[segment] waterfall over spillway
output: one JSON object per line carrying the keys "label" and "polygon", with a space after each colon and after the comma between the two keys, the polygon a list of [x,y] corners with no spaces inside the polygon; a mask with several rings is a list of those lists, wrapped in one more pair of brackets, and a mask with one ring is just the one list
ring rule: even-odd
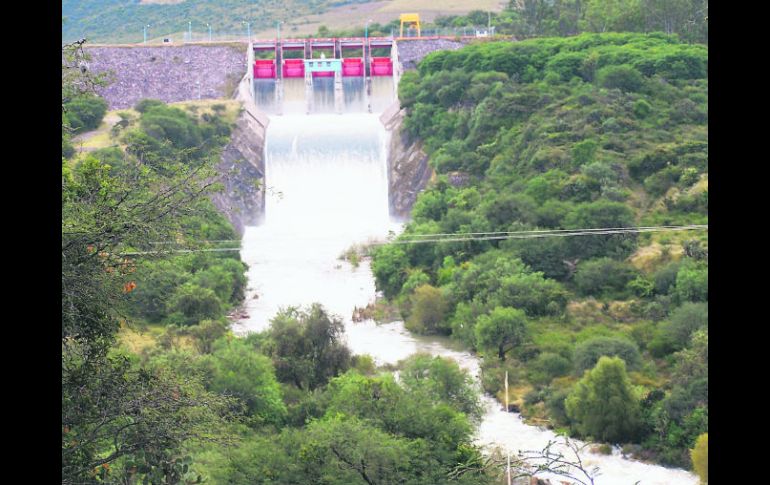
{"label": "waterfall over spillway", "polygon": [[[249,265],[249,288],[245,309],[250,317],[239,322],[244,330],[258,331],[269,327],[269,321],[281,307],[307,305],[317,301],[349,323],[355,306],[364,307],[374,299],[375,291],[373,278],[367,263],[355,268],[338,257],[354,244],[365,243],[372,238],[383,239],[391,230],[398,231],[401,225],[389,221],[387,151],[389,135],[379,120],[379,114],[366,112],[363,80],[345,80],[345,115],[335,114],[331,78],[314,79],[313,92],[307,94],[300,79],[284,79],[283,115],[270,115],[265,151],[265,175],[266,197],[263,225],[245,228],[241,258]],[[393,79],[376,82],[377,89],[373,98],[379,111],[394,101]],[[256,85],[263,90],[263,96],[254,98],[262,109],[273,108],[269,85]],[[313,96],[314,114],[305,114],[306,98],[308,94]]]}

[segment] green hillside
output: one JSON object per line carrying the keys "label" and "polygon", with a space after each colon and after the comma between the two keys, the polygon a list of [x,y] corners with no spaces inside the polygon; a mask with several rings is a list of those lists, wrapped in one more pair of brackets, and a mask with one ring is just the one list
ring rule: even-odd
{"label": "green hillside", "polygon": [[[399,86],[400,101],[407,110],[405,129],[423,142],[438,177],[418,198],[402,240],[426,235],[694,224],[708,223],[708,58],[706,46],[680,43],[676,37],[659,34],[583,34],[573,37],[478,43],[457,51],[433,52],[420,63],[418,72],[405,73]],[[416,332],[452,335],[485,355],[483,380],[489,392],[500,392],[503,372],[507,369],[514,385],[514,398],[527,415],[588,438],[631,444],[631,449],[666,463],[689,466],[688,450],[708,427],[707,371],[708,307],[708,240],[706,231],[445,242],[430,244],[394,244],[376,249],[372,267],[380,290],[400,307],[408,328]],[[623,357],[626,370],[620,371],[610,363],[596,373],[627,372],[634,391],[618,397],[618,422],[602,422],[603,416],[592,416],[584,398],[591,383],[580,379],[603,355]]]}
{"label": "green hillside", "polygon": [[322,13],[332,7],[365,2],[368,0],[256,0],[252,1],[234,0],[188,0],[178,3],[141,3],[136,0],[64,0],[62,4],[62,15],[65,19],[62,28],[63,41],[67,42],[86,37],[92,42],[119,43],[141,42],[143,38],[143,27],[149,23],[148,37],[153,38],[174,33],[188,32],[188,22],[192,20],[192,31],[199,34],[208,33],[206,23],[210,24],[213,32],[219,35],[225,33],[246,35],[246,26],[241,22],[250,21],[252,33],[274,27],[277,21],[286,21],[302,16]]}

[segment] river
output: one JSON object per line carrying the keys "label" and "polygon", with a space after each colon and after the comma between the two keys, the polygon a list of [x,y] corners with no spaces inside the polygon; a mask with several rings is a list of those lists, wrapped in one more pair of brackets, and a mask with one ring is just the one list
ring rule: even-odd
{"label": "river", "polygon": [[[249,284],[244,309],[248,317],[234,324],[234,330],[240,334],[267,329],[271,319],[281,307],[307,305],[318,302],[345,321],[347,343],[355,354],[370,354],[378,364],[394,363],[418,351],[455,359],[478,380],[479,359],[449,339],[411,335],[400,322],[376,325],[372,320],[354,323],[351,318],[354,307],[363,307],[374,301],[376,294],[373,275],[367,261],[356,267],[338,258],[351,245],[385,237],[402,229],[402,225],[391,220],[388,213],[387,152],[389,135],[379,121],[379,114],[393,99],[392,80],[376,78],[371,103],[374,113],[365,112],[361,96],[346,93],[346,114],[330,114],[327,87],[315,100],[314,113],[305,114],[304,91],[297,86],[285,90],[282,115],[271,114],[267,132],[265,175],[267,190],[264,222],[259,226],[245,228],[240,256],[249,265],[248,276]],[[477,443],[487,449],[497,446],[515,454],[519,450],[539,450],[558,437],[551,431],[524,424],[519,413],[508,413],[492,397],[483,395],[485,412],[476,435]],[[616,448],[610,456],[584,451],[581,455],[585,468],[599,467],[595,484],[694,485],[698,483],[696,475],[680,469],[670,469],[624,458]],[[542,475],[556,483],[565,478]]]}

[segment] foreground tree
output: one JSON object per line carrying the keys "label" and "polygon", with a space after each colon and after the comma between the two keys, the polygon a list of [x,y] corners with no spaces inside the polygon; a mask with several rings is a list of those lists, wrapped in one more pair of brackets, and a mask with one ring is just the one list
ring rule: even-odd
{"label": "foreground tree", "polygon": [[627,442],[634,439],[639,429],[640,411],[638,399],[634,396],[631,384],[626,373],[626,367],[622,358],[602,356],[592,370],[587,372],[566,399],[565,406],[568,417],[574,421],[576,429],[584,436],[590,436],[599,440],[613,442]]}
{"label": "foreground tree", "polygon": [[[207,160],[192,167],[170,159],[167,165],[174,168],[172,176],[161,176],[135,163],[127,163],[118,172],[97,157],[89,156],[75,164],[62,159],[62,318],[61,323],[62,371],[62,483],[93,483],[98,480],[125,483],[145,480],[149,483],[198,483],[200,478],[185,476],[189,471],[184,458],[184,444],[192,439],[216,439],[223,418],[231,407],[229,400],[206,392],[198,379],[191,376],[181,377],[165,370],[140,366],[115,353],[114,345],[127,295],[134,289],[133,262],[122,253],[151,248],[150,241],[171,239],[179,225],[179,216],[190,211],[192,202],[207,191],[216,180],[209,177]],[[89,72],[80,42],[62,47],[62,77],[63,147],[67,136],[65,106],[80,97],[91,95],[99,80]]]}

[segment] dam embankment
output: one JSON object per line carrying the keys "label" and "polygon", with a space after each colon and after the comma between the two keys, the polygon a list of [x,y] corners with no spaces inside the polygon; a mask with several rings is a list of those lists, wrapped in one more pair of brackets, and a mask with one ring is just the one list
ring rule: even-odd
{"label": "dam embankment", "polygon": [[110,72],[107,86],[96,88],[99,95],[105,98],[111,110],[130,108],[143,98],[158,99],[167,103],[199,99],[231,98],[241,78],[246,71],[246,44],[226,45],[195,45],[148,47],[139,46],[87,47],[86,52],[90,55],[89,68],[95,72]]}

